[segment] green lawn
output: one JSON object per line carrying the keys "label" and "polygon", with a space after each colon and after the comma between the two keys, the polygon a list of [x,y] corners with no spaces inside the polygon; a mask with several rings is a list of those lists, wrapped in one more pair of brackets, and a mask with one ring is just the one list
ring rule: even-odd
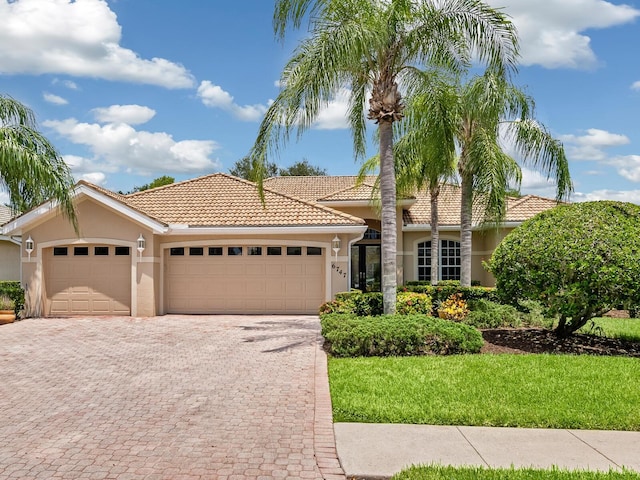
{"label": "green lawn", "polygon": [[640,342],[640,319],[632,318],[616,318],[602,317],[594,319],[595,329],[591,322],[578,331],[582,333],[596,334],[615,338],[619,338],[627,340]]}
{"label": "green lawn", "polygon": [[329,369],[334,421],[339,422],[406,423],[415,424],[502,426],[625,430],[640,430],[640,359],[620,357],[554,355],[458,355],[450,356],[343,358],[329,358]]}
{"label": "green lawn", "polygon": [[623,472],[600,472],[570,471],[554,469],[550,470],[524,469],[490,469],[470,467],[416,466],[407,469],[393,476],[391,480],[521,480],[636,480],[640,478],[639,474],[627,471]]}

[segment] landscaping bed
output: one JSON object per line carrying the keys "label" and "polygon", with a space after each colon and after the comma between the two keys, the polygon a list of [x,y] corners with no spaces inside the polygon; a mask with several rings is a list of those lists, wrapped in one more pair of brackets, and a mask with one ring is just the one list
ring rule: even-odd
{"label": "landscaping bed", "polygon": [[622,356],[640,358],[640,342],[633,342],[618,338],[612,338],[588,334],[574,334],[566,338],[561,338],[557,336],[550,330],[534,328],[514,329],[488,329],[481,331],[485,343],[479,353],[497,354],[506,353],[586,354],[591,355]]}

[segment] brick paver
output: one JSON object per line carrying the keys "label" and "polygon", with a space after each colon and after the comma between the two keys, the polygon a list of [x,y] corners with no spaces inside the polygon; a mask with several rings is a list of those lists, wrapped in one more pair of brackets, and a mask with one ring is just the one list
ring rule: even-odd
{"label": "brick paver", "polygon": [[317,317],[168,316],[151,318],[31,319],[0,327],[0,479],[185,479],[298,479],[345,478],[335,452],[324,352],[319,347],[319,323]]}

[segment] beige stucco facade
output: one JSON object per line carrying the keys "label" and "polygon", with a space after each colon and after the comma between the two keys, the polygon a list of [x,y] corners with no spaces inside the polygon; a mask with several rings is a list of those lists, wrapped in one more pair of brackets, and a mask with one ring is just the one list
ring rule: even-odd
{"label": "beige stucco facade", "polygon": [[15,241],[7,237],[4,238],[0,237],[0,281],[20,281],[20,245]]}

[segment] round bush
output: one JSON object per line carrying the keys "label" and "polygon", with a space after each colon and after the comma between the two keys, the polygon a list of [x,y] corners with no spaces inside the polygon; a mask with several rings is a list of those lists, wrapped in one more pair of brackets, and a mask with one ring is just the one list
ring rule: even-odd
{"label": "round bush", "polygon": [[529,220],[509,234],[496,249],[489,263],[489,268],[496,280],[497,292],[503,301],[513,303],[526,299],[538,300],[546,306],[551,314],[560,316],[556,331],[561,335],[567,335],[584,325],[591,319],[618,305],[638,305],[640,301],[640,206],[628,203],[607,201],[563,205],[542,213]]}

